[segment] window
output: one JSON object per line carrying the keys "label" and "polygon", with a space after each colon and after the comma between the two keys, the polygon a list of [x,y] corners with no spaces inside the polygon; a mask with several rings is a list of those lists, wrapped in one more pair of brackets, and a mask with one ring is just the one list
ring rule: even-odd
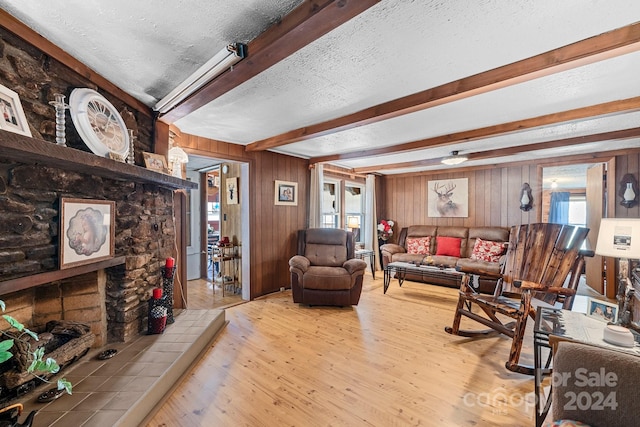
{"label": "window", "polygon": [[359,184],[347,183],[345,185],[344,203],[345,209],[344,225],[346,229],[354,233],[354,240],[357,242],[362,242],[364,238],[361,232],[365,227],[364,202],[364,186]]}
{"label": "window", "polygon": [[583,194],[571,194],[569,200],[568,219],[568,223],[572,225],[584,227],[586,226],[586,196]]}
{"label": "window", "polygon": [[327,228],[339,228],[339,199],[340,187],[339,182],[325,179],[323,190],[323,199],[322,206],[323,210],[322,227]]}

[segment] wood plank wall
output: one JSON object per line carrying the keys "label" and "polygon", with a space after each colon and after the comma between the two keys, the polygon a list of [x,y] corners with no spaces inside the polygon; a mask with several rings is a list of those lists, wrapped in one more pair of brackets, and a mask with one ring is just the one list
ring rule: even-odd
{"label": "wood plank wall", "polygon": [[[249,162],[250,231],[250,280],[251,284],[250,299],[276,291],[283,287],[290,287],[289,280],[288,259],[295,254],[297,230],[308,227],[308,198],[310,175],[307,160],[270,152],[255,152],[247,153],[241,145],[227,143],[182,133],[179,143],[189,154],[201,155],[241,162]],[[275,180],[298,182],[298,206],[274,206]]]}
{"label": "wood plank wall", "polygon": [[[423,173],[397,176],[391,175],[384,178],[383,210],[378,213],[378,218],[390,219],[396,222],[396,236],[401,228],[413,225],[437,225],[474,227],[475,226],[509,226],[524,223],[535,222],[540,206],[540,199],[535,195],[540,193],[536,165],[529,164],[510,167],[460,170],[453,172]],[[429,187],[428,182],[435,180],[457,179],[458,178],[468,178],[469,200],[469,216],[465,218],[428,218],[427,206]],[[524,182],[528,182],[534,191],[534,208],[528,212],[521,211],[519,202],[521,187]]]}

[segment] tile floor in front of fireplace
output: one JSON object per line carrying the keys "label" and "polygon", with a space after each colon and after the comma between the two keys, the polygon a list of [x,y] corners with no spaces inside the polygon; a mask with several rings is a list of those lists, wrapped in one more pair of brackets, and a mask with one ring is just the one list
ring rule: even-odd
{"label": "tile floor in front of fireplace", "polygon": [[[63,374],[73,385],[73,395],[64,394],[50,403],[37,403],[37,396],[49,389],[52,385],[42,386],[20,399],[24,406],[22,421],[31,410],[38,410],[33,425],[42,426],[93,426],[138,426],[148,414],[189,368],[225,324],[224,310],[184,310],[176,314],[174,324],[168,325],[163,334],[140,336],[128,343],[116,343],[90,352]],[[108,360],[99,360],[96,356],[106,349],[118,349],[117,354]]]}

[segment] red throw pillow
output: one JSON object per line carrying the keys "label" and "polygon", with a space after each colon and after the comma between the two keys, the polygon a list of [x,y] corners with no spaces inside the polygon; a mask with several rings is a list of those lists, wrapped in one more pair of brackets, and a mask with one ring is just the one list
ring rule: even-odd
{"label": "red throw pillow", "polygon": [[461,238],[438,236],[437,239],[437,251],[436,255],[450,256],[459,257],[461,256],[460,247],[461,249]]}
{"label": "red throw pillow", "polygon": [[470,259],[480,260],[490,262],[499,262],[500,258],[503,254],[505,250],[507,245],[503,242],[487,241],[477,238],[474,245],[472,252],[470,256]]}
{"label": "red throw pillow", "polygon": [[406,240],[407,254],[413,254],[430,255],[430,244],[431,236],[427,236],[425,237],[419,237],[415,238],[411,237],[407,237]]}

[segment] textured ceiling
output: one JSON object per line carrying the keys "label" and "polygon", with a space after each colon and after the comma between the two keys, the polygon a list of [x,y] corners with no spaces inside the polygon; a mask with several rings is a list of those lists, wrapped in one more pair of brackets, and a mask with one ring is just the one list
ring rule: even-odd
{"label": "textured ceiling", "polygon": [[[636,0],[590,0],[586,8],[584,0],[439,0],[384,0],[173,124],[186,133],[244,145],[328,120],[529,58],[585,39],[640,22],[640,3]],[[596,117],[560,122],[498,135],[432,146],[409,151],[355,157],[347,154],[494,126],[640,96],[640,54],[634,46],[624,55],[613,53],[581,66],[573,66],[549,75],[509,82],[471,96],[396,117],[276,147],[274,151],[307,158],[334,156],[332,163],[347,168],[376,170],[386,174],[445,169],[436,161],[453,150],[472,154],[638,127],[640,116],[632,109]],[[133,1],[97,1],[33,2],[0,0],[0,6],[139,100],[152,106],[229,42],[249,42],[301,4],[301,0]],[[640,137],[621,140],[608,139],[558,148],[514,153],[501,157],[471,160],[463,166],[483,165],[640,147]],[[406,162],[434,159],[433,165],[403,166]],[[382,167],[389,164],[400,164],[391,170]]]}

